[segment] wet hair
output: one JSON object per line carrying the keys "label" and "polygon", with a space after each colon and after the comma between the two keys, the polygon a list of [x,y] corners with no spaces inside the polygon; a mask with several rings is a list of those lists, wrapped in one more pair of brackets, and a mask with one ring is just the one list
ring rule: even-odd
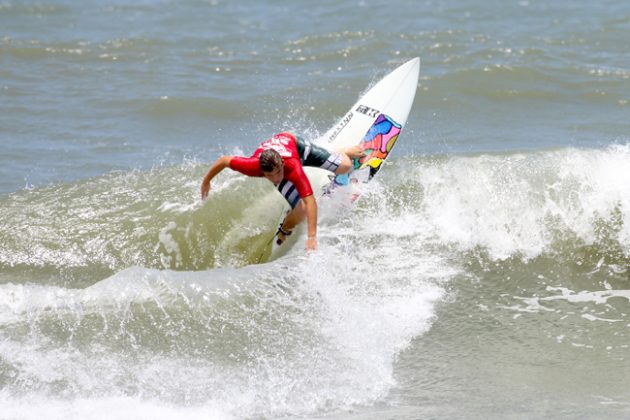
{"label": "wet hair", "polygon": [[259,156],[260,167],[263,172],[273,172],[277,168],[283,166],[283,160],[280,154],[276,150],[272,149],[265,149]]}

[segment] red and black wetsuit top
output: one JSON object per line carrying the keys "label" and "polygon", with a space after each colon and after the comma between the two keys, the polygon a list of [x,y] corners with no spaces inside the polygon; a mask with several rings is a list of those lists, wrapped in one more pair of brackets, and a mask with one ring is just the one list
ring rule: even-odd
{"label": "red and black wetsuit top", "polygon": [[282,156],[284,163],[284,178],[277,186],[278,189],[292,207],[296,206],[300,199],[308,196],[313,195],[312,187],[303,169],[300,157],[297,148],[297,142],[294,134],[288,132],[284,132],[275,135],[261,144],[251,157],[233,157],[230,161],[229,167],[233,170],[237,171],[251,177],[262,177],[263,173],[260,167],[259,157],[262,152],[267,149],[274,149]]}

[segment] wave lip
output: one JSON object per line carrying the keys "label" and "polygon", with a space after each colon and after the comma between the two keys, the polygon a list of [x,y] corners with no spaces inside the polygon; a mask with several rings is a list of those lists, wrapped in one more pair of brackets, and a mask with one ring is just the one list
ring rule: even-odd
{"label": "wave lip", "polygon": [[451,244],[462,250],[473,250],[478,247],[487,250],[493,258],[502,259],[517,256],[531,258],[550,252],[565,250],[571,254],[584,246],[597,245],[619,262],[630,255],[630,145],[616,145],[603,149],[569,149],[502,155],[498,154],[434,159],[415,166],[412,177],[420,190],[418,216],[426,221],[441,242]]}
{"label": "wave lip", "polygon": [[[230,174],[217,178],[210,199],[203,204],[198,197],[198,181],[206,168],[193,162],[178,166],[159,168],[147,172],[115,173],[76,183],[20,192],[0,198],[0,237],[4,245],[0,250],[3,281],[10,282],[20,277],[49,284],[52,278],[60,286],[82,287],[130,266],[164,269],[195,270],[222,267],[239,267],[259,262],[281,212],[281,200],[267,183]],[[410,220],[432,234],[419,237],[428,246],[438,243],[449,244],[462,251],[483,249],[496,259],[515,257],[532,258],[547,253],[560,253],[568,257],[592,245],[611,263],[622,265],[630,253],[630,145],[612,145],[604,149],[562,149],[533,152],[393,159],[387,167],[388,172],[369,187],[374,193],[359,202],[360,223],[373,226],[372,218],[392,213],[390,224],[400,220]],[[330,218],[323,206],[322,211],[322,233],[333,227],[340,216],[333,210]]]}

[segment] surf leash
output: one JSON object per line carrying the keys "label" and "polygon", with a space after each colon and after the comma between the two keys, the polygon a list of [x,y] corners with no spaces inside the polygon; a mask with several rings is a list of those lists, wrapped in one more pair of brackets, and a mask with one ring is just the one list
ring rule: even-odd
{"label": "surf leash", "polygon": [[260,264],[261,260],[264,255],[266,250],[272,243],[276,236],[276,233],[274,233],[274,234],[271,238],[266,244],[263,249],[257,261],[257,264]]}
{"label": "surf leash", "polygon": [[[266,249],[270,246],[280,230],[277,230],[263,248],[263,249],[258,259],[256,264],[260,264],[260,262],[265,253]],[[281,227],[284,222],[284,217],[280,225]],[[281,210],[281,214],[282,216],[282,212]]]}

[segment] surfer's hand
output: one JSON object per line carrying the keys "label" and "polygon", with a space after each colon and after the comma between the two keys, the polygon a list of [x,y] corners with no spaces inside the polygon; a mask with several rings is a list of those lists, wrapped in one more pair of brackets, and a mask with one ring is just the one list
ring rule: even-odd
{"label": "surfer's hand", "polygon": [[201,199],[204,200],[207,198],[210,188],[210,182],[207,182],[204,180],[201,185]]}
{"label": "surfer's hand", "polygon": [[315,236],[310,236],[307,238],[306,245],[306,250],[309,251],[316,251],[317,249],[317,240]]}

